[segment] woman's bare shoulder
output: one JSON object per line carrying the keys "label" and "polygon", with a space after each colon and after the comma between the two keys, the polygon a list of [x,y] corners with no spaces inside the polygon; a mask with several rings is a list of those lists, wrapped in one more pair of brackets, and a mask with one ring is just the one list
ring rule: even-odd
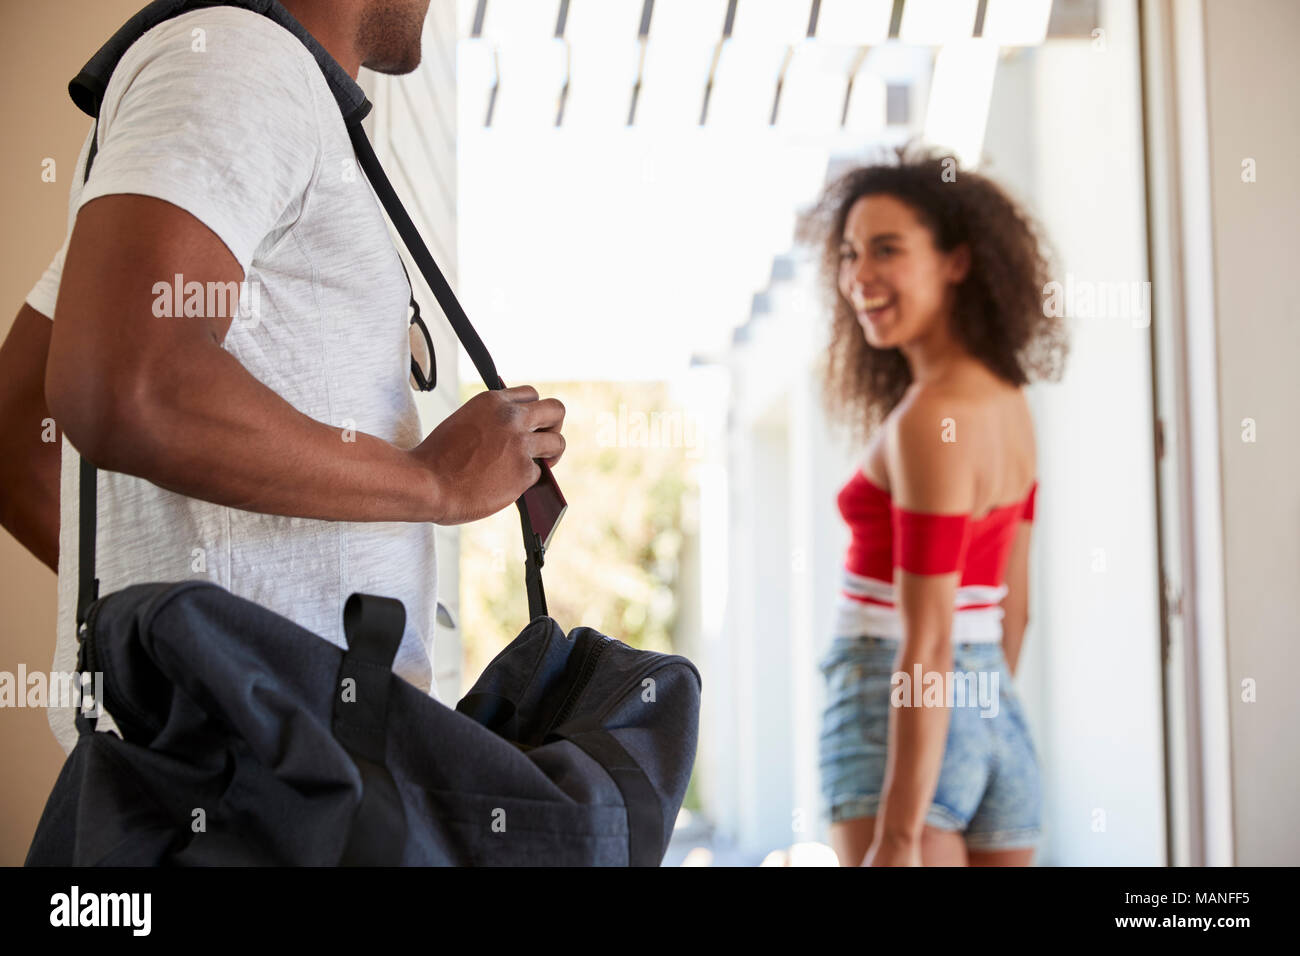
{"label": "woman's bare shoulder", "polygon": [[[1016,490],[1037,471],[1033,422],[1025,390],[992,374],[966,373],[923,384],[913,384],[885,422],[886,438],[883,460],[891,486],[897,486],[901,494],[938,510],[968,501],[982,509],[986,498],[995,503],[1004,499],[1013,485]],[[1006,461],[1019,463],[1006,469]]]}
{"label": "woman's bare shoulder", "polygon": [[896,501],[900,506],[922,511],[957,513],[970,510],[974,492],[975,442],[969,440],[969,400],[941,389],[918,388],[910,392],[890,416],[885,446],[890,485]]}

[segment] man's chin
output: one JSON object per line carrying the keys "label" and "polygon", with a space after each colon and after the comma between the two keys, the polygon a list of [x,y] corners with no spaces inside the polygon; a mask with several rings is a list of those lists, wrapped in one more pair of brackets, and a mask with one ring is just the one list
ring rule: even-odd
{"label": "man's chin", "polygon": [[400,61],[384,61],[377,63],[365,62],[361,64],[374,72],[387,75],[404,75],[412,73],[420,66],[422,59],[421,53],[418,49],[412,58],[407,58]]}

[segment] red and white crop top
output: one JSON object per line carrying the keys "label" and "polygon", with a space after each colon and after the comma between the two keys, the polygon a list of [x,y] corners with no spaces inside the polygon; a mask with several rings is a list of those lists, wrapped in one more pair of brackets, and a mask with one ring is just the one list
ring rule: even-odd
{"label": "red and white crop top", "polygon": [[999,642],[1002,635],[1000,602],[1006,596],[1005,571],[1019,521],[1033,521],[1037,480],[1022,501],[995,508],[982,518],[973,521],[969,514],[932,514],[912,511],[895,506],[889,493],[871,481],[859,468],[838,493],[838,507],[852,534],[846,560],[844,585],[837,611],[836,635],[869,634],[902,640],[903,630],[896,600],[894,573],[896,568],[919,574],[944,574],[960,570],[952,635],[953,642]]}

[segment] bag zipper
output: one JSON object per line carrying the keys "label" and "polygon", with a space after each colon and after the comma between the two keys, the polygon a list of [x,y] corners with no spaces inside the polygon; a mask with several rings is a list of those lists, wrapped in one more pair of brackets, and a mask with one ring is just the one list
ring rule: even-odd
{"label": "bag zipper", "polygon": [[[103,684],[103,696],[98,702],[102,713],[105,710],[124,721],[132,718],[139,723],[156,733],[159,728],[156,722],[144,716],[128,701],[115,694],[109,675],[105,674]],[[99,598],[88,608],[83,637],[79,628],[79,641],[85,646],[85,670],[93,675],[99,671],[100,667],[95,641],[97,616],[106,598]],[[118,732],[122,733],[121,723]]]}
{"label": "bag zipper", "polygon": [[573,684],[565,701],[547,728],[543,740],[556,728],[563,725],[574,709],[583,691],[593,675],[600,657],[605,649],[613,640],[607,636],[598,634],[599,640],[588,646],[577,680]]}
{"label": "bag zipper", "polygon": [[78,638],[79,642],[85,649],[84,662],[86,671],[92,674],[96,672],[98,662],[93,640],[96,618],[102,602],[97,600],[88,609],[86,619],[79,630]]}
{"label": "bag zipper", "polygon": [[[81,674],[86,673],[90,674],[93,687],[94,676],[98,671],[99,663],[93,638],[95,631],[96,618],[102,602],[96,599],[87,610],[86,620],[78,627],[79,652],[77,656],[78,673],[77,678],[80,686]],[[100,699],[96,703],[101,713],[107,708],[107,700]],[[104,692],[107,697],[107,682],[105,682]]]}

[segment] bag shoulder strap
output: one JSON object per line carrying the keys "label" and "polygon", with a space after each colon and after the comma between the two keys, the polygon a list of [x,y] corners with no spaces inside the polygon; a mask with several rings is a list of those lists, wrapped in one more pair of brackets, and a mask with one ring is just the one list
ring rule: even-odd
{"label": "bag shoulder strap", "polygon": [[293,34],[312,53],[325,77],[346,123],[358,122],[370,112],[371,105],[360,86],[278,0],[154,0],[134,15],[98,50],[69,84],[69,93],[77,107],[89,116],[97,119],[109,81],[120,59],[135,42],[148,31],[166,21],[196,10],[220,6],[241,8],[265,16]]}
{"label": "bag shoulder strap", "polygon": [[[77,107],[97,121],[110,78],[121,57],[144,33],[167,20],[198,9],[229,5],[262,14],[291,32],[313,54],[339,106],[361,168],[486,386],[494,391],[505,388],[492,359],[385,174],[361,124],[372,108],[361,87],[296,19],[276,0],[155,0],[126,22],[69,83],[69,93]],[[547,524],[544,517],[565,504],[545,464],[540,462],[544,478],[517,500],[525,549],[525,577],[530,619],[548,615],[540,571],[545,557],[545,542],[536,529]],[[85,623],[90,607],[98,597],[99,582],[95,575],[97,504],[97,468],[83,456],[80,464],[78,594],[76,619],[79,630]],[[87,180],[97,152],[98,126],[93,135],[84,175]]]}
{"label": "bag shoulder strap", "polygon": [[[97,467],[79,452],[79,466],[78,595],[76,610],[76,622],[79,640],[86,625],[90,607],[98,598],[99,582],[95,575],[95,564],[97,517]],[[87,180],[97,152],[98,124],[97,120],[91,138],[83,182]]]}

